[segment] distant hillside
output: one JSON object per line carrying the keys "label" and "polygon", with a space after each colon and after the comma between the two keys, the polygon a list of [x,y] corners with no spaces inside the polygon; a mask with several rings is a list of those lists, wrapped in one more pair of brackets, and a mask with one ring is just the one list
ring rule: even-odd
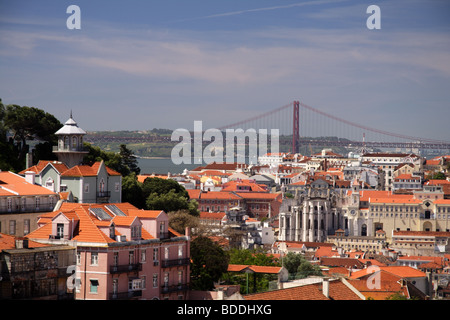
{"label": "distant hillside", "polygon": [[[179,142],[171,142],[171,136],[172,130],[168,129],[154,129],[147,131],[102,131],[88,132],[85,138],[85,141],[99,147],[105,151],[118,152],[121,144],[126,144],[129,149],[133,151],[136,156],[141,157],[170,157],[172,149]],[[317,147],[314,142],[307,145],[300,146],[300,153],[304,155],[308,155],[319,152],[325,148],[330,148],[335,152],[346,156],[350,150],[346,148],[342,147],[324,146],[321,142]],[[291,148],[292,136],[280,136],[279,145],[280,152],[289,152]],[[319,141],[325,139],[329,141],[339,138],[333,137],[325,137],[321,138],[311,138],[312,141]],[[204,142],[205,147],[210,142]]]}

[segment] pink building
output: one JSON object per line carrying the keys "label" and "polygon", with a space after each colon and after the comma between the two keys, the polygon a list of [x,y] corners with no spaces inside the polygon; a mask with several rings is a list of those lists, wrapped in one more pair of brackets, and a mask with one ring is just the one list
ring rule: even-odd
{"label": "pink building", "polygon": [[128,203],[104,204],[86,204],[64,203],[59,210],[41,215],[38,224],[39,228],[28,235],[29,239],[43,243],[56,244],[69,244],[77,248],[76,259],[76,272],[72,277],[74,285],[75,299],[85,300],[142,299],[188,299],[188,290],[190,275],[190,237],[179,234],[168,226],[168,216],[164,211],[140,210]]}

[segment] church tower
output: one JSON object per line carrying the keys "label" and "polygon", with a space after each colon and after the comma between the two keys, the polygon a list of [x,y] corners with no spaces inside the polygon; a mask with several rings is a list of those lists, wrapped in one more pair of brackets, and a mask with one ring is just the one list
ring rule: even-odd
{"label": "church tower", "polygon": [[71,111],[70,117],[65,123],[63,127],[54,134],[58,136],[58,145],[55,147],[53,152],[58,155],[58,160],[66,164],[70,168],[75,166],[81,164],[83,158],[88,152],[83,145],[83,138],[86,133],[83,129],[79,128],[77,124],[73,119]]}

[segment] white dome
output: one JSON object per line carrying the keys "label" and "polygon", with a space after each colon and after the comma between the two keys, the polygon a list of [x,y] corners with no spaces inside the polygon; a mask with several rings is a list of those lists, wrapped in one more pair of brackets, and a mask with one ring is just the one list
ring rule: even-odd
{"label": "white dome", "polygon": [[79,128],[77,124],[73,119],[71,116],[65,123],[65,125],[54,134],[59,135],[85,135],[86,133],[83,129]]}

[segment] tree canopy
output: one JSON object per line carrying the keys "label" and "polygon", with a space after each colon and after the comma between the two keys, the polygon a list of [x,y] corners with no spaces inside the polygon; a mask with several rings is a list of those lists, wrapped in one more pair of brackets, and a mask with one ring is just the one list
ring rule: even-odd
{"label": "tree canopy", "polygon": [[226,272],[228,268],[228,264],[229,256],[219,245],[206,237],[200,236],[191,241],[191,285],[194,290],[212,290],[214,286],[214,282],[218,281],[221,278],[222,274]]}
{"label": "tree canopy", "polygon": [[[0,98],[0,170],[6,170],[19,171],[25,169],[25,158],[30,149],[29,145],[29,141],[36,140],[40,141],[34,146],[33,157],[33,163],[37,163],[40,160],[55,160],[56,156],[52,152],[52,146],[57,143],[57,139],[54,133],[63,126],[53,115],[35,107],[22,106],[11,104],[5,107]],[[10,138],[6,139],[9,134]]]}

